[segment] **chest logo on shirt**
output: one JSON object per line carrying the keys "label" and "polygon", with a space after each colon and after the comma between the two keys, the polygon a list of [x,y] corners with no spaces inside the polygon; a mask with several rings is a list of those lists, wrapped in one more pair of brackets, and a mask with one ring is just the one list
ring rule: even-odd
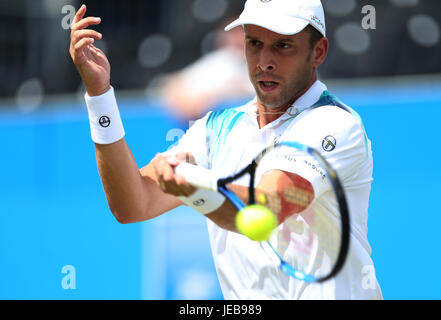
{"label": "chest logo on shirt", "polygon": [[275,138],[273,142],[273,144],[278,144],[281,140],[281,136],[280,135],[276,137]]}
{"label": "chest logo on shirt", "polygon": [[322,141],[322,147],[324,151],[330,152],[334,150],[336,146],[336,139],[331,135],[327,135]]}

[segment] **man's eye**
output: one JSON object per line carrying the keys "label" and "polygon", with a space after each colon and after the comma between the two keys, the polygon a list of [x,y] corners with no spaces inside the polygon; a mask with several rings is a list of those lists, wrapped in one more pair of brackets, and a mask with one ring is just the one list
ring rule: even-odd
{"label": "man's eye", "polygon": [[248,38],[247,43],[250,47],[259,47],[261,45],[260,41],[251,39],[249,39]]}
{"label": "man's eye", "polygon": [[278,45],[280,48],[285,49],[289,48],[289,44],[285,43],[281,42],[283,43],[279,43],[279,45]]}

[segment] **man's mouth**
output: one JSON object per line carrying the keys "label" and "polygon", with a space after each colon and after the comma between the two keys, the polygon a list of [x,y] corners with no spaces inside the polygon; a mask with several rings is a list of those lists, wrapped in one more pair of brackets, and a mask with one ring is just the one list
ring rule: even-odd
{"label": "man's mouth", "polygon": [[279,85],[279,83],[278,82],[270,81],[258,81],[260,89],[266,92],[270,92],[276,89]]}

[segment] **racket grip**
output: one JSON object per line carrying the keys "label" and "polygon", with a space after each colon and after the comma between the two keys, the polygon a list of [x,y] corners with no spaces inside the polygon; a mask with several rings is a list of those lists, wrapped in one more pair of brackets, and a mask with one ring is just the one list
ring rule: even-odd
{"label": "racket grip", "polygon": [[217,191],[217,183],[218,179],[214,172],[208,169],[188,163],[184,162],[175,167],[175,173],[176,173],[184,177],[188,183],[195,187],[213,191]]}

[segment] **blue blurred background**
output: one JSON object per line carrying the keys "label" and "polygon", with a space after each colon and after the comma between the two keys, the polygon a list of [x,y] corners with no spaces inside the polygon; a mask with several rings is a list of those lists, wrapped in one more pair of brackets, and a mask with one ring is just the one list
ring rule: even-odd
{"label": "blue blurred background", "polygon": [[[68,55],[69,31],[62,28],[63,5],[80,6],[76,1],[21,1],[0,1],[0,25],[5,32],[0,39],[0,136],[2,140],[0,170],[0,299],[223,299],[214,269],[204,217],[187,208],[179,208],[152,221],[129,225],[118,224],[109,211],[96,167],[94,149],[83,99],[84,89]],[[377,10],[376,30],[365,30],[360,27],[362,1],[323,1],[327,14],[331,53],[320,71],[320,77],[337,96],[360,113],[373,146],[374,172],[369,214],[369,238],[378,277],[385,299],[440,299],[441,280],[434,276],[423,281],[414,273],[434,274],[441,263],[439,252],[441,217],[437,199],[441,175],[436,162],[440,155],[438,125],[441,118],[441,61],[440,22],[441,6],[439,1],[369,1]],[[139,166],[147,164],[157,152],[164,151],[179,139],[197,115],[179,114],[181,106],[171,105],[164,97],[165,80],[217,49],[214,42],[216,28],[243,5],[243,1],[112,1],[85,1],[94,15],[106,16],[100,30],[107,39],[101,44],[113,66],[112,83],[115,87],[129,145]],[[212,99],[200,113],[239,104],[249,98],[245,89],[223,101]],[[386,21],[392,12],[396,22],[392,25]],[[73,279],[70,289],[64,286],[66,278]],[[41,36],[46,29],[52,32],[50,39]]]}

